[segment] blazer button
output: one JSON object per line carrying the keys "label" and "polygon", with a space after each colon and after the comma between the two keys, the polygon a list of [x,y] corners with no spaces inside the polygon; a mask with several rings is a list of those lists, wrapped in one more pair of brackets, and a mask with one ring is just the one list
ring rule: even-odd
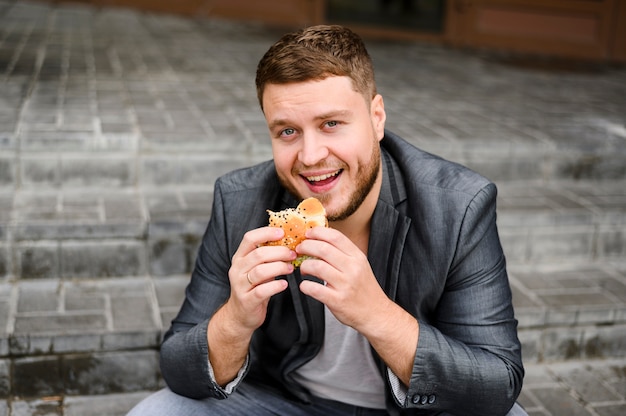
{"label": "blazer button", "polygon": [[423,406],[424,405],[428,403],[428,397],[427,395],[423,395],[420,402]]}
{"label": "blazer button", "polygon": [[435,402],[436,398],[437,397],[433,394],[428,396],[428,404],[433,404]]}
{"label": "blazer button", "polygon": [[421,396],[418,394],[417,394],[413,396],[412,400],[413,404],[419,404],[421,399]]}

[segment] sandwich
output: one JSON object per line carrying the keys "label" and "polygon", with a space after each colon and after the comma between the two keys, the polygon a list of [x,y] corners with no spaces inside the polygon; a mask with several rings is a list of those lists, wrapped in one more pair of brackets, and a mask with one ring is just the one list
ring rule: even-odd
{"label": "sandwich", "polygon": [[[304,200],[295,208],[289,208],[276,212],[268,210],[269,218],[269,226],[274,227],[281,227],[284,231],[284,236],[282,239],[265,243],[264,245],[273,246],[282,245],[294,250],[301,242],[305,240],[305,233],[307,229],[319,226],[327,227],[328,223],[325,210],[320,201],[315,198],[311,197]],[[308,256],[302,255],[291,262],[295,267],[299,267]]]}

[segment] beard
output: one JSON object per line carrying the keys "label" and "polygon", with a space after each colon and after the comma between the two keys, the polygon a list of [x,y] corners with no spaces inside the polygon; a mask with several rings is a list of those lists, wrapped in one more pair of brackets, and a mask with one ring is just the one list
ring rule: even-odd
{"label": "beard", "polygon": [[[380,170],[381,162],[379,142],[374,138],[373,148],[371,156],[367,163],[358,163],[357,168],[355,189],[349,197],[346,205],[340,208],[338,212],[332,213],[328,213],[327,219],[331,222],[345,220],[357,211],[371,191],[378,177]],[[297,196],[300,200],[305,198],[286,179],[279,175],[279,179],[282,185],[293,195]],[[323,204],[331,199],[331,195],[327,194],[316,195],[318,200]]]}

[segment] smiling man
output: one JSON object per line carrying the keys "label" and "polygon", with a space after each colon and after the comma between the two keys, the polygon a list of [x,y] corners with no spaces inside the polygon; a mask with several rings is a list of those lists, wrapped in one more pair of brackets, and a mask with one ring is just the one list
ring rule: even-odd
{"label": "smiling man", "polygon": [[330,221],[346,220],[359,209],[372,211],[375,206],[381,183],[379,142],[384,136],[385,113],[382,97],[377,95],[371,100],[366,100],[362,94],[354,89],[350,78],[343,76],[330,76],[322,80],[313,80],[295,84],[267,84],[263,93],[263,107],[272,140],[274,162],[280,181],[289,192],[301,198],[314,196],[324,203]]}
{"label": "smiling man", "polygon": [[[268,124],[274,160],[227,174],[216,181],[212,214],[183,304],[162,344],[161,369],[168,387],[147,398],[130,413],[136,415],[522,415],[526,414],[515,402],[522,387],[523,369],[506,268],[495,222],[496,186],[476,173],[415,148],[384,128],[386,119],[383,98],[377,93],[371,60],[360,37],[340,26],[316,26],[283,36],[260,60],[256,81],[259,102]],[[266,210],[279,211],[311,196],[318,198],[326,209],[330,226],[307,230],[307,239],[292,251],[282,246],[266,246],[262,243],[282,238],[282,229],[268,227]],[[299,255],[311,256],[295,269],[290,262]]]}

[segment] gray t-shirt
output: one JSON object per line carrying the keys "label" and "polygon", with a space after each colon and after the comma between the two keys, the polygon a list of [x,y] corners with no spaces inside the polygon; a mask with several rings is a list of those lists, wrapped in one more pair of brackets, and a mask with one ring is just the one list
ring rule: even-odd
{"label": "gray t-shirt", "polygon": [[309,389],[314,396],[342,402],[362,407],[384,409],[385,405],[384,381],[373,359],[370,345],[366,338],[351,327],[341,324],[326,307],[325,310],[325,334],[324,343],[318,355],[295,372],[295,380]]}

